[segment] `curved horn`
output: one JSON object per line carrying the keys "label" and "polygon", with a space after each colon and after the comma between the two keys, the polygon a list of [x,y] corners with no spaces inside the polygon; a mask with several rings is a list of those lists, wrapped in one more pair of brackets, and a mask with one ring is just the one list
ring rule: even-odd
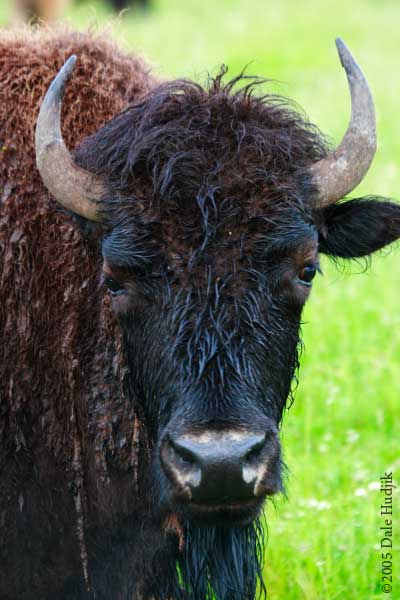
{"label": "curved horn", "polygon": [[92,221],[100,221],[95,200],[100,200],[105,188],[100,183],[95,181],[91,174],[75,165],[70,153],[66,147],[62,137],[60,123],[61,105],[65,87],[74,67],[76,60],[76,56],[71,56],[61,69],[51,84],[42,103],[37,121],[35,137],[36,157],[37,167],[45,185],[55,199],[68,209]]}
{"label": "curved horn", "polygon": [[346,72],[351,95],[351,118],[346,132],[339,146],[326,157],[313,165],[310,170],[317,188],[317,205],[326,206],[334,203],[349,193],[361,182],[369,168],[376,150],[376,125],[374,105],[371,93],[361,70],[343,41],[338,38],[336,44],[341,63]]}

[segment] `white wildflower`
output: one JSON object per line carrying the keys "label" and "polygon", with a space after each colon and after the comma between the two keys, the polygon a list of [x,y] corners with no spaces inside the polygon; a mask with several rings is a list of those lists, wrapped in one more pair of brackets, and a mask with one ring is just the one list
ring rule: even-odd
{"label": "white wildflower", "polygon": [[331,508],[331,503],[327,501],[315,499],[316,498],[312,498],[310,499],[306,499],[300,503],[306,507],[315,509],[319,511],[328,510]]}
{"label": "white wildflower", "polygon": [[347,443],[352,444],[356,443],[359,440],[360,434],[356,431],[352,429],[348,429],[346,433],[347,437]]}
{"label": "white wildflower", "polygon": [[370,482],[367,487],[369,491],[370,490],[380,490],[380,482],[378,481],[372,481],[374,482]]}

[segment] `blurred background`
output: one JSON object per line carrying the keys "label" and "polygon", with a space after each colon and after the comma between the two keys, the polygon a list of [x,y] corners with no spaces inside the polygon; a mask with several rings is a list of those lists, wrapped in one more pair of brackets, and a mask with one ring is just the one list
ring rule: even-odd
{"label": "blurred background", "polygon": [[[265,573],[269,600],[310,600],[381,599],[380,503],[379,478],[390,469],[400,485],[400,253],[397,247],[374,258],[367,273],[359,263],[340,268],[323,260],[324,276],[318,279],[304,315],[303,335],[305,346],[296,401],[283,420],[283,445],[288,466],[287,495],[267,506],[268,542],[266,550]],[[62,0],[0,0],[0,27],[20,19],[41,16],[50,20],[59,16],[76,29],[109,27],[109,34],[126,50],[144,55],[162,77],[187,77],[204,82],[208,72],[215,73],[222,62],[228,65],[232,76],[248,65],[248,72],[274,79],[269,89],[293,98],[336,145],[346,128],[350,105],[346,79],[335,52],[334,37],[343,37],[361,65],[373,91],[378,115],[378,152],[370,172],[353,196],[376,194],[400,198],[400,6],[397,0],[303,0],[266,1],[262,0]],[[398,585],[390,597],[400,599],[400,549],[397,535],[397,567],[393,573]],[[396,493],[394,510],[400,515],[400,494]]]}

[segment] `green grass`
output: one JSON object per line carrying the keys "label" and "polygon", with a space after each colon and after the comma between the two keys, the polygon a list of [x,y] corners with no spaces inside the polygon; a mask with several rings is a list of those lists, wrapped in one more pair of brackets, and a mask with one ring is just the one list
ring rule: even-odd
{"label": "green grass", "polygon": [[[345,274],[324,261],[324,276],[318,279],[305,312],[304,339],[306,347],[295,404],[284,418],[282,439],[290,471],[287,483],[288,498],[278,498],[267,510],[269,540],[266,551],[265,574],[270,600],[370,600],[386,597],[380,590],[379,511],[381,495],[372,485],[389,467],[400,473],[399,440],[400,378],[400,255],[397,249],[375,258],[368,274],[355,264]],[[250,62],[249,71],[279,80],[274,89],[295,99],[333,141],[338,141],[347,124],[349,101],[345,77],[335,53],[334,38],[342,35],[360,62],[374,92],[378,117],[379,149],[373,166],[357,193],[400,196],[400,34],[400,4],[395,0],[324,0],[292,0],[269,2],[261,0],[157,0],[150,15],[132,13],[115,22],[113,34],[125,46],[149,57],[159,75],[191,77],[202,80],[224,62],[234,75]],[[98,2],[75,3],[68,13],[73,25],[82,28],[95,21],[101,26],[110,19],[111,12]],[[400,598],[400,552],[398,532],[395,574],[397,588],[386,598]],[[394,504],[399,524],[400,506],[398,493]],[[0,22],[7,18],[7,8],[0,6]]]}

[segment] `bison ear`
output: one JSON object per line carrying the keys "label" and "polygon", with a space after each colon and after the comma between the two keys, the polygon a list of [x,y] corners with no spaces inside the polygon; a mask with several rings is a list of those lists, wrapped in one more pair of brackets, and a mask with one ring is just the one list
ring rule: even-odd
{"label": "bison ear", "polygon": [[400,238],[400,205],[375,197],[350,200],[346,202],[335,204],[319,209],[316,216],[316,220],[319,231],[319,251],[331,256],[345,258],[354,258],[367,256]]}

